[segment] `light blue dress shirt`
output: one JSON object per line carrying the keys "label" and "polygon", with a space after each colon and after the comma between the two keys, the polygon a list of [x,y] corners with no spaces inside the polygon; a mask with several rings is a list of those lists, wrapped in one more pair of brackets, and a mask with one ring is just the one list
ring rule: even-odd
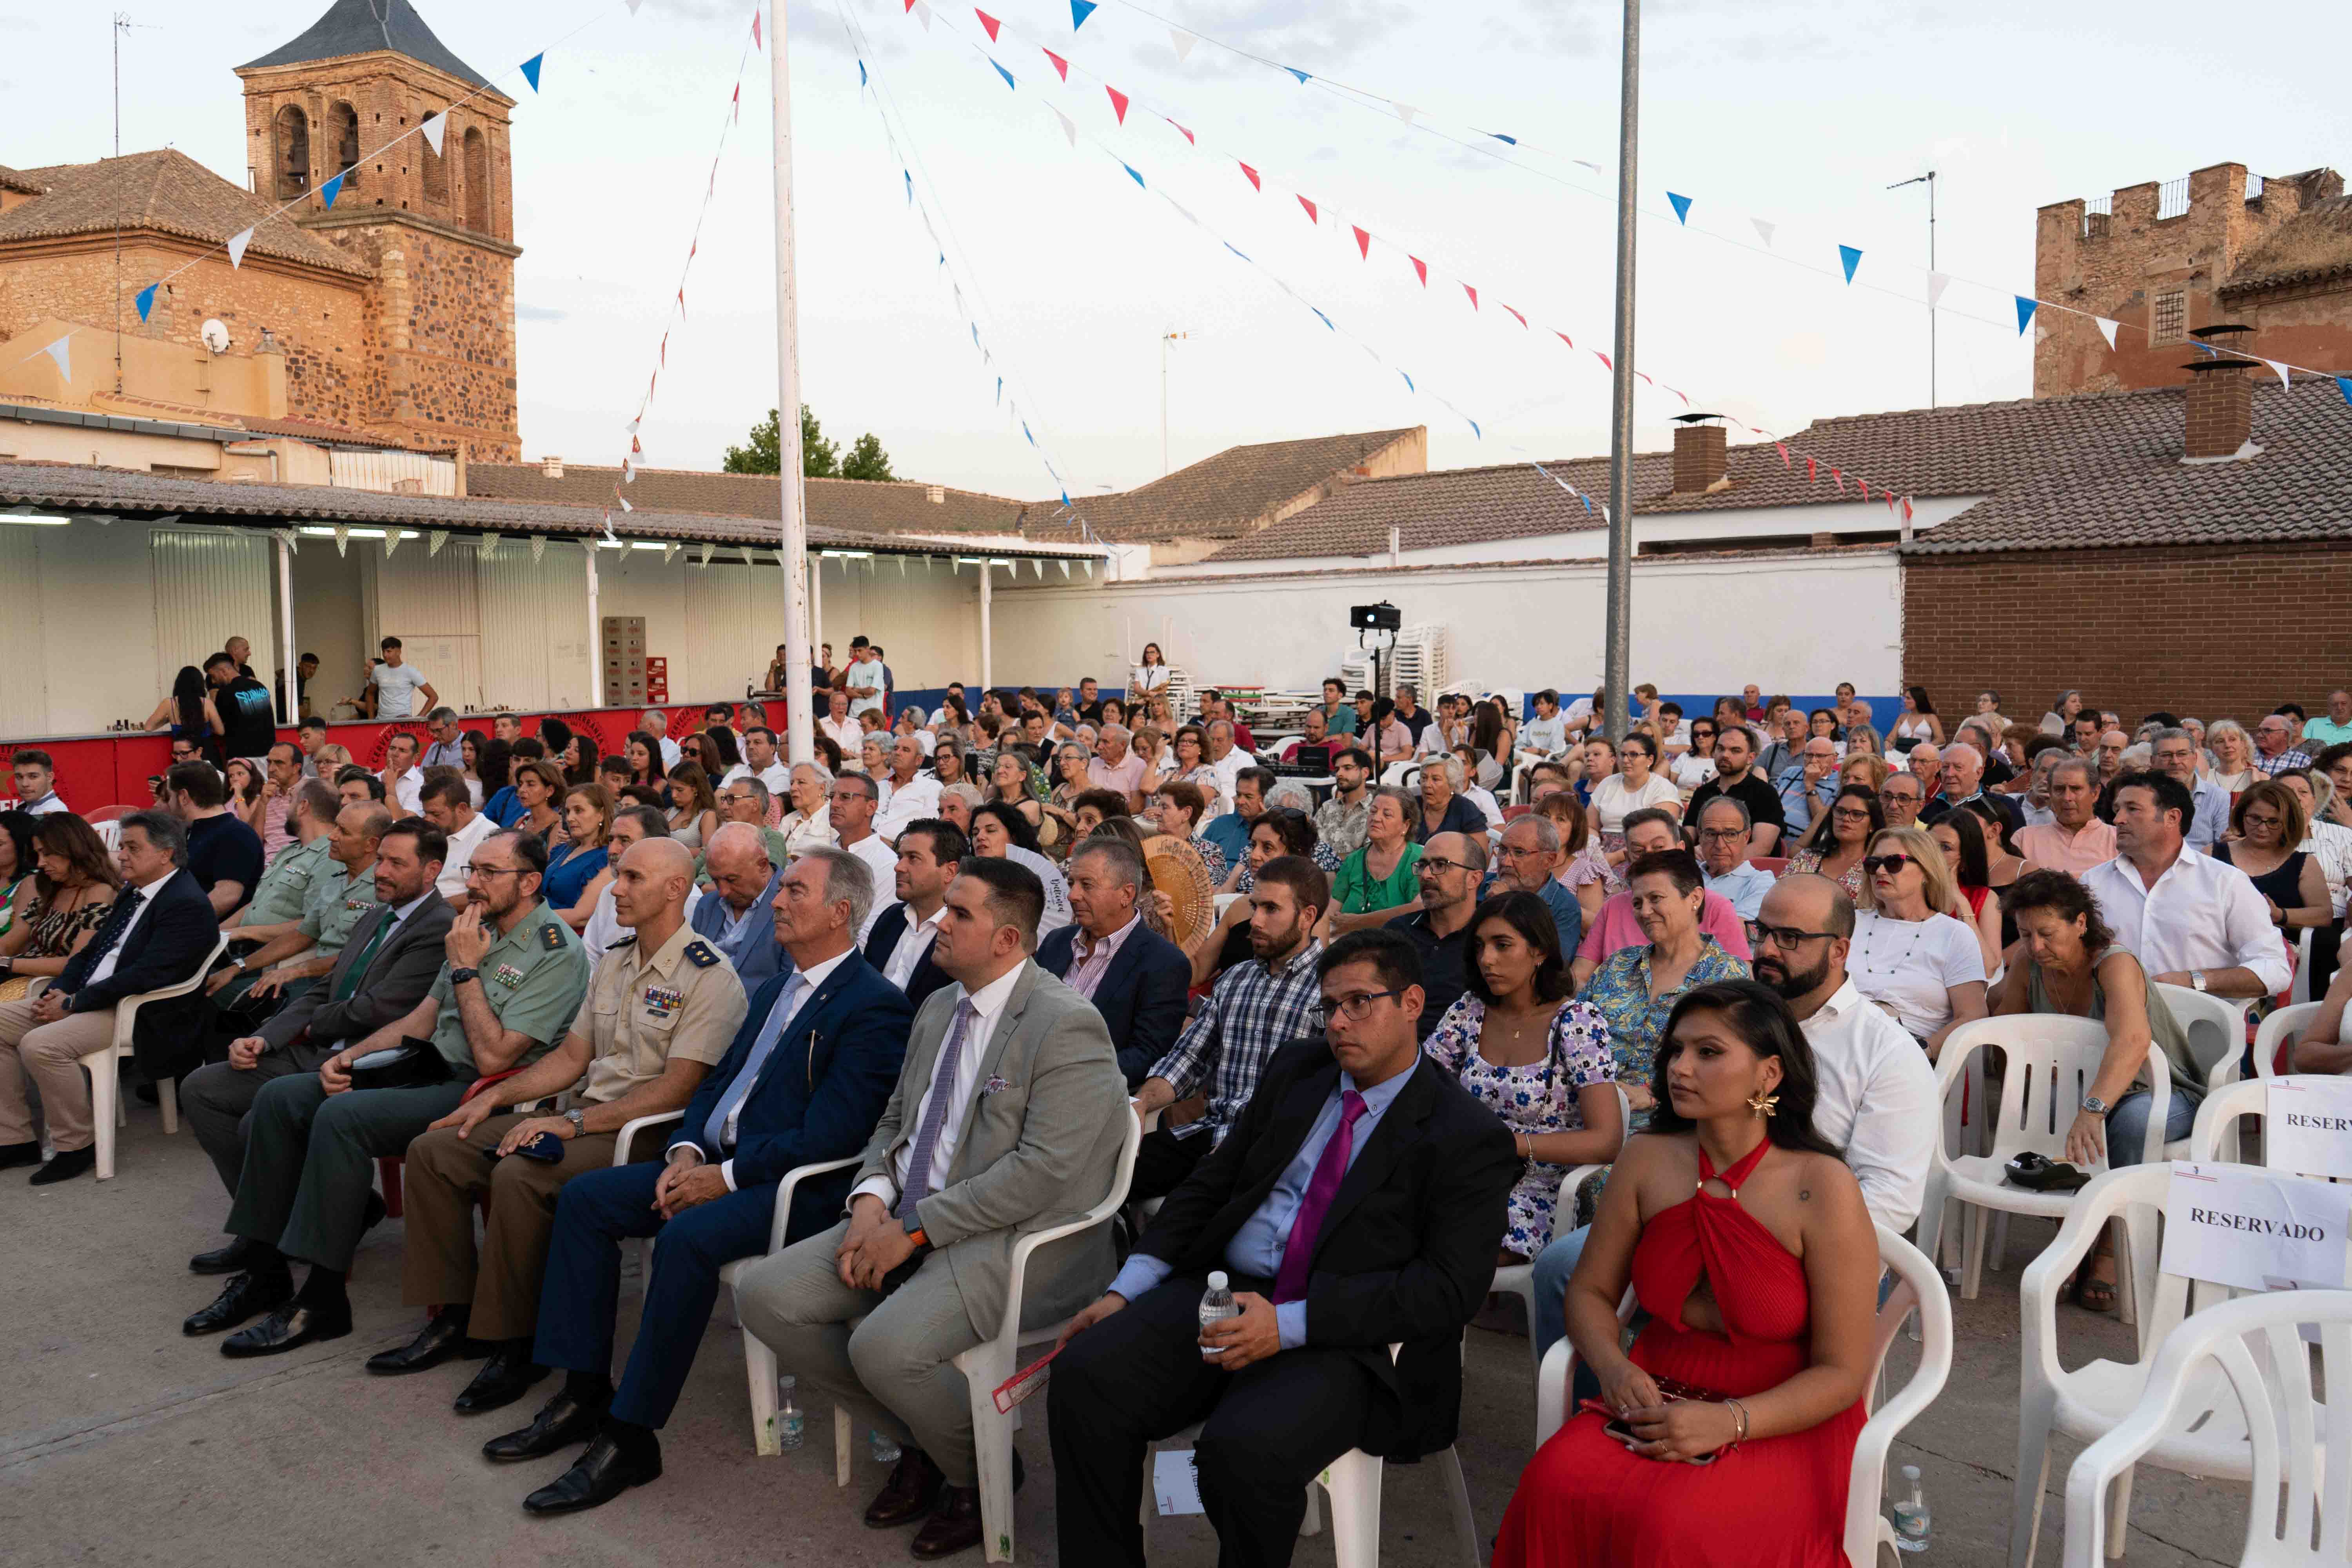
{"label": "light blue dress shirt", "polygon": [[[1359,1089],[1351,1076],[1342,1071],[1297,1152],[1256,1211],[1234,1232],[1223,1257],[1227,1268],[1236,1274],[1270,1279],[1276,1276],[1293,1224],[1325,1148],[1339,1126],[1342,1090],[1355,1089],[1367,1107],[1356,1122],[1349,1156],[1349,1170],[1365,1149],[1376,1127],[1411,1077],[1410,1068],[1370,1089]],[[1131,1256],[1108,1288],[1130,1302],[1164,1281],[1174,1271],[1164,1260],[1139,1252]],[[1307,1338],[1306,1300],[1276,1304],[1280,1345],[1285,1350],[1301,1348]]]}

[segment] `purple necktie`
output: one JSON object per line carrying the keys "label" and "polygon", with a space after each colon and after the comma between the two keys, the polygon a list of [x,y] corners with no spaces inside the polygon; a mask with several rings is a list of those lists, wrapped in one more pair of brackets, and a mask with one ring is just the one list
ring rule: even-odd
{"label": "purple necktie", "polygon": [[1352,1150],[1353,1126],[1368,1109],[1362,1096],[1352,1089],[1342,1091],[1339,1122],[1320,1155],[1292,1226],[1275,1284],[1273,1299],[1276,1304],[1304,1298],[1321,1225],[1345,1177]]}
{"label": "purple necktie", "polygon": [[915,1220],[919,1200],[929,1195],[931,1166],[947,1116],[970,1023],[978,1016],[968,996],[960,1003],[954,1014],[950,1031],[939,1057],[929,1100],[913,1142],[907,1182],[895,1213],[903,1222]]}

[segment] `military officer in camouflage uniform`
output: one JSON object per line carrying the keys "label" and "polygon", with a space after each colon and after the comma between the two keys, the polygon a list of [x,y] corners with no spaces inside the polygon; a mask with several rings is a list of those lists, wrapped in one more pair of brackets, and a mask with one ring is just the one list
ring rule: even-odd
{"label": "military officer in camouflage uniform", "polygon": [[[733,969],[683,918],[692,882],[692,858],[683,846],[663,837],[633,843],[620,860],[612,889],[618,923],[632,929],[598,961],[586,1000],[559,1047],[528,1068],[474,1097],[413,1142],[406,1155],[404,1300],[437,1310],[412,1343],[369,1359],[368,1370],[385,1375],[420,1371],[458,1355],[488,1353],[488,1362],[455,1401],[458,1414],[478,1414],[511,1403],[546,1374],[531,1355],[543,1272],[560,1191],[573,1175],[613,1164],[618,1131],[634,1120],[681,1111],[709,1068],[723,1058],[747,1012],[745,989]],[[665,1125],[631,1144],[637,1158],[656,1160],[671,1129]],[[560,1157],[545,1163],[517,1152],[541,1138]],[[478,1253],[472,1215],[478,1201],[488,1208],[484,1239]],[[553,1113],[550,1098],[578,1084],[567,1110]],[[510,1111],[539,1102],[541,1113]]]}
{"label": "military officer in camouflage uniform", "polygon": [[[272,1079],[256,1098],[237,1195],[225,1229],[257,1244],[250,1268],[211,1307],[183,1326],[190,1333],[211,1332],[266,1310],[269,1317],[223,1342],[230,1356],[274,1354],[348,1333],[352,1321],[343,1282],[367,1220],[374,1159],[399,1154],[434,1121],[456,1109],[476,1079],[529,1066],[561,1039],[588,992],[589,964],[575,935],[541,897],[547,853],[537,838],[508,830],[482,840],[468,871],[468,902],[445,938],[447,961],[424,1002],[405,1016],[329,1058],[316,1073]],[[353,1089],[353,1063],[429,1039],[429,1048],[412,1053],[409,1086]],[[299,1292],[293,1288],[288,1261],[299,1258],[313,1266]]]}

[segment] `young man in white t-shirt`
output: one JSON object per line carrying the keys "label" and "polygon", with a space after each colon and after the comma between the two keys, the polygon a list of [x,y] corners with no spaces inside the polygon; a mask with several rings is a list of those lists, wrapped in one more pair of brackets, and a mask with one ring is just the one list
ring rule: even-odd
{"label": "young man in white t-shirt", "polygon": [[438,704],[438,692],[415,667],[405,664],[400,638],[387,635],[379,645],[383,658],[369,670],[365,699],[373,718],[383,720],[413,718]]}

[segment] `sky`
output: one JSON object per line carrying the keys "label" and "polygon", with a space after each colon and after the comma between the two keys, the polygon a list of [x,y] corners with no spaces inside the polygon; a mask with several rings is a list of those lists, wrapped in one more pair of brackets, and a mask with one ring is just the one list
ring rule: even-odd
{"label": "sky", "polygon": [[[792,0],[787,18],[801,395],[841,445],[874,431],[901,476],[1033,500],[1131,488],[1162,472],[1162,333],[1189,333],[1165,353],[1168,458],[1178,467],[1234,444],[1426,424],[1433,468],[1606,452],[1611,380],[1589,349],[1611,347],[1621,7],[1581,0],[1498,0],[1483,6],[1339,0],[1108,0],[1074,33],[1067,0],[993,0],[994,44],[971,7],[939,0],[928,27],[898,0]],[[2270,175],[2352,162],[2331,77],[2297,63],[2352,52],[2352,6],[2294,5],[2294,47],[2211,47],[2210,7],[2147,0],[2117,28],[2090,9],[2018,0],[1938,5],[1651,0],[1643,16],[1636,363],[1694,403],[1785,434],[1817,417],[1919,406],[1929,401],[1927,197],[1894,183],[1936,169],[1937,268],[1954,278],[1936,319],[1941,403],[2026,396],[2032,368],[2011,296],[2032,290],[2035,208],[2230,161]],[[744,52],[752,7],[740,0],[503,0],[496,6],[416,0],[444,44],[512,96],[520,419],[525,454],[617,463],[667,329],[667,363],[641,430],[648,466],[710,468],[777,400],[774,188],[769,55]],[[121,147],[174,146],[243,184],[243,116],[234,68],[301,33],[326,0],[122,0]],[[110,30],[93,6],[0,8],[0,162],[23,167],[104,156],[111,148]],[[1642,386],[1636,444],[1663,447],[1678,400]],[[716,153],[718,171],[677,316],[675,297]],[[1839,245],[1863,252],[1853,284],[1840,277]],[[538,94],[515,68],[546,51]],[[1123,126],[1101,82],[1131,99]],[[1198,39],[1180,58],[1171,23]]]}

